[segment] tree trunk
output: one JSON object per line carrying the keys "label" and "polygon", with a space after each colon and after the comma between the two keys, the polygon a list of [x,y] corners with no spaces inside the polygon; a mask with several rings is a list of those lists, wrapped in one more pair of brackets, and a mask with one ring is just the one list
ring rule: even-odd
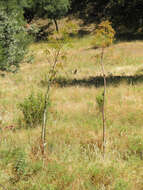
{"label": "tree trunk", "polygon": [[53,19],[56,27],[56,31],[59,32],[58,24],[56,19]]}

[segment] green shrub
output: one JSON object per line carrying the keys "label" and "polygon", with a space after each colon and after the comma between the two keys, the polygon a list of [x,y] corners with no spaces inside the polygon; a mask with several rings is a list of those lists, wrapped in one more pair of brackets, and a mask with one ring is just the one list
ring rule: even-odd
{"label": "green shrub", "polygon": [[7,2],[3,2],[2,6],[0,3],[0,70],[7,71],[16,71],[26,52],[27,45],[30,43],[29,39],[27,36],[24,19],[22,13],[19,9],[12,7],[9,8],[10,4],[9,6],[5,3]]}
{"label": "green shrub", "polygon": [[[33,91],[29,96],[24,99],[24,101],[18,104],[18,108],[22,111],[24,118],[24,122],[25,122],[27,127],[34,127],[39,124],[41,124],[43,120],[43,116],[45,105],[45,97],[40,91],[38,94],[34,94]],[[48,113],[50,104],[50,100],[48,98],[47,103],[48,101],[47,111],[47,115]]]}

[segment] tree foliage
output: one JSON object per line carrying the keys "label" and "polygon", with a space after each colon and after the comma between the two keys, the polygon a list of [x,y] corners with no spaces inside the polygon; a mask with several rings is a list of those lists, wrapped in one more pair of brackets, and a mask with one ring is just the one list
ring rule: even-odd
{"label": "tree foliage", "polygon": [[115,32],[111,25],[111,21],[110,23],[107,19],[106,21],[102,21],[98,26],[98,27],[95,32],[95,35],[94,44],[98,46],[99,47],[104,48],[110,46],[113,42],[115,34]]}
{"label": "tree foliage", "polygon": [[58,30],[57,19],[60,19],[68,13],[74,13],[85,21],[88,22],[99,22],[106,19],[111,21],[115,29],[119,31],[121,27],[119,26],[126,26],[126,28],[130,30],[127,31],[143,31],[143,13],[142,9],[143,5],[143,0],[126,1],[128,0],[107,0],[103,1],[99,0],[81,0],[83,1],[75,0],[14,0],[1,0],[0,3],[0,70],[12,70],[12,66],[14,66],[14,70],[18,67],[20,62],[23,58],[25,53],[28,42],[26,39],[26,35],[24,17],[27,22],[31,22],[34,17],[47,18],[54,20],[56,26],[57,32]]}
{"label": "tree foliage", "polygon": [[59,19],[64,16],[68,13],[74,13],[79,17],[85,21],[85,23],[90,22],[96,22],[100,23],[103,19],[109,20],[113,23],[114,27],[114,28],[119,29],[119,26],[122,25],[126,26],[129,29],[137,30],[138,28],[143,27],[143,11],[142,13],[143,1],[141,0],[128,1],[126,0],[107,0],[103,1],[99,0],[81,0],[83,1],[77,0],[30,0],[14,0],[12,1],[17,1],[20,6],[23,7],[24,11],[24,15],[26,19],[27,19],[29,23],[35,16],[49,18],[55,20]]}
{"label": "tree foliage", "polygon": [[59,19],[64,16],[68,11],[70,7],[70,1],[68,0],[36,0],[25,0],[25,4],[23,1],[22,5],[25,11],[25,16],[28,20],[28,16],[30,17],[31,15],[31,18],[33,13],[33,17],[36,16],[40,17],[44,17],[52,19]]}
{"label": "tree foliage", "polygon": [[0,5],[0,70],[7,71],[16,71],[16,70],[19,66],[19,64],[23,58],[25,54],[28,43],[26,31],[24,27],[25,24],[22,13],[18,8],[15,3],[17,2],[13,0],[13,4],[11,1],[1,1]]}
{"label": "tree foliage", "polygon": [[88,22],[95,22],[95,21],[100,23],[103,19],[103,18],[111,21],[116,28],[118,29],[120,25],[124,25],[125,26],[129,29],[131,29],[135,30],[142,26],[143,29],[143,13],[142,9],[143,5],[143,1],[141,0],[127,1],[129,0],[107,0],[103,1],[99,0],[81,0],[83,1],[76,0],[72,0],[71,7],[71,12],[73,12],[85,21],[85,23]]}
{"label": "tree foliage", "polygon": [[51,0],[53,1],[49,0],[42,0],[44,1],[40,3],[43,4],[45,13],[46,14],[48,18],[54,19],[58,19],[65,15],[68,11],[70,3],[69,4],[69,0]]}

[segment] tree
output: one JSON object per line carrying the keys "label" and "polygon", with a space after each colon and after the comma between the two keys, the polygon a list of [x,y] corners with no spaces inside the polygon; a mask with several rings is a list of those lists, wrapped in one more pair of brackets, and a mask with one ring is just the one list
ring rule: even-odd
{"label": "tree", "polygon": [[47,17],[53,19],[56,27],[57,32],[58,30],[57,19],[59,19],[65,15],[68,11],[70,4],[69,0],[45,0],[44,5],[44,10],[46,11]]}
{"label": "tree", "polygon": [[115,27],[118,28],[119,28],[120,24],[121,25],[127,26],[125,27],[131,30],[128,31],[137,31],[137,29],[141,27],[143,28],[143,14],[142,9],[143,5],[143,1],[139,0],[131,1],[119,0],[116,2],[112,2],[112,5],[110,9],[109,8],[109,13],[111,17],[112,22],[113,22]]}
{"label": "tree", "polygon": [[[69,43],[68,34],[69,25],[67,23],[62,29],[62,30],[60,34],[56,32],[55,33],[54,38],[51,37],[52,45],[53,47],[49,49],[46,50],[47,59],[49,66],[49,70],[47,74],[46,72],[46,77],[47,87],[45,93],[45,102],[43,116],[43,120],[41,136],[41,142],[42,146],[41,148],[43,156],[45,151],[46,133],[47,115],[47,108],[50,95],[50,92],[52,85],[54,82],[56,78],[58,73],[64,68],[64,64],[66,61],[67,60],[66,53],[63,48],[65,44],[67,44],[68,41]],[[71,24],[70,22],[71,29],[72,29],[73,31],[76,26]]]}
{"label": "tree", "polygon": [[29,41],[28,39],[27,41],[27,35],[26,30],[24,26],[25,24],[23,16],[23,13],[18,6],[17,7],[16,1],[12,1],[9,0],[5,1],[1,1],[0,6],[0,70],[7,71],[16,71],[19,66],[19,65],[25,54],[27,45],[28,45]]}
{"label": "tree", "polygon": [[86,22],[96,22],[100,23],[103,19],[110,20],[113,24],[117,31],[121,27],[119,26],[124,26],[131,31],[137,31],[138,28],[143,28],[143,13],[142,9],[143,5],[143,1],[141,0],[128,1],[126,0],[103,0],[105,1],[97,0],[81,0],[83,1],[75,0],[71,0],[71,12],[77,13],[78,16]]}
{"label": "tree", "polygon": [[68,0],[35,0],[28,1],[26,0],[27,3],[23,4],[24,9],[25,13],[24,14],[26,18],[30,21],[32,17],[33,19],[35,15],[41,18],[48,18],[53,20],[55,24],[57,32],[58,30],[57,18],[58,19],[59,19],[66,15],[70,7],[70,1]]}

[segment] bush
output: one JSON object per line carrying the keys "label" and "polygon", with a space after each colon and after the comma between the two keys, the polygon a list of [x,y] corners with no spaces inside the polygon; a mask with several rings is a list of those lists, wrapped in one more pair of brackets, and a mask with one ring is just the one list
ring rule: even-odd
{"label": "bush", "polygon": [[29,42],[29,40],[27,37],[27,33],[25,27],[24,28],[25,24],[24,20],[22,13],[15,8],[10,8],[12,9],[7,11],[8,7],[5,7],[5,3],[4,6],[0,7],[0,70],[5,71],[16,71],[19,66],[19,64],[22,60],[23,59],[26,52],[26,49]]}
{"label": "bush", "polygon": [[[43,120],[43,116],[45,105],[45,97],[41,92],[37,94],[31,93],[31,95],[27,97],[26,97],[22,103],[19,103],[18,108],[22,111],[24,118],[24,122],[25,122],[27,126],[31,127],[35,127],[36,125],[41,124]],[[47,114],[48,114],[48,110],[50,105],[50,101],[48,98],[47,102],[48,102],[47,110]]]}

